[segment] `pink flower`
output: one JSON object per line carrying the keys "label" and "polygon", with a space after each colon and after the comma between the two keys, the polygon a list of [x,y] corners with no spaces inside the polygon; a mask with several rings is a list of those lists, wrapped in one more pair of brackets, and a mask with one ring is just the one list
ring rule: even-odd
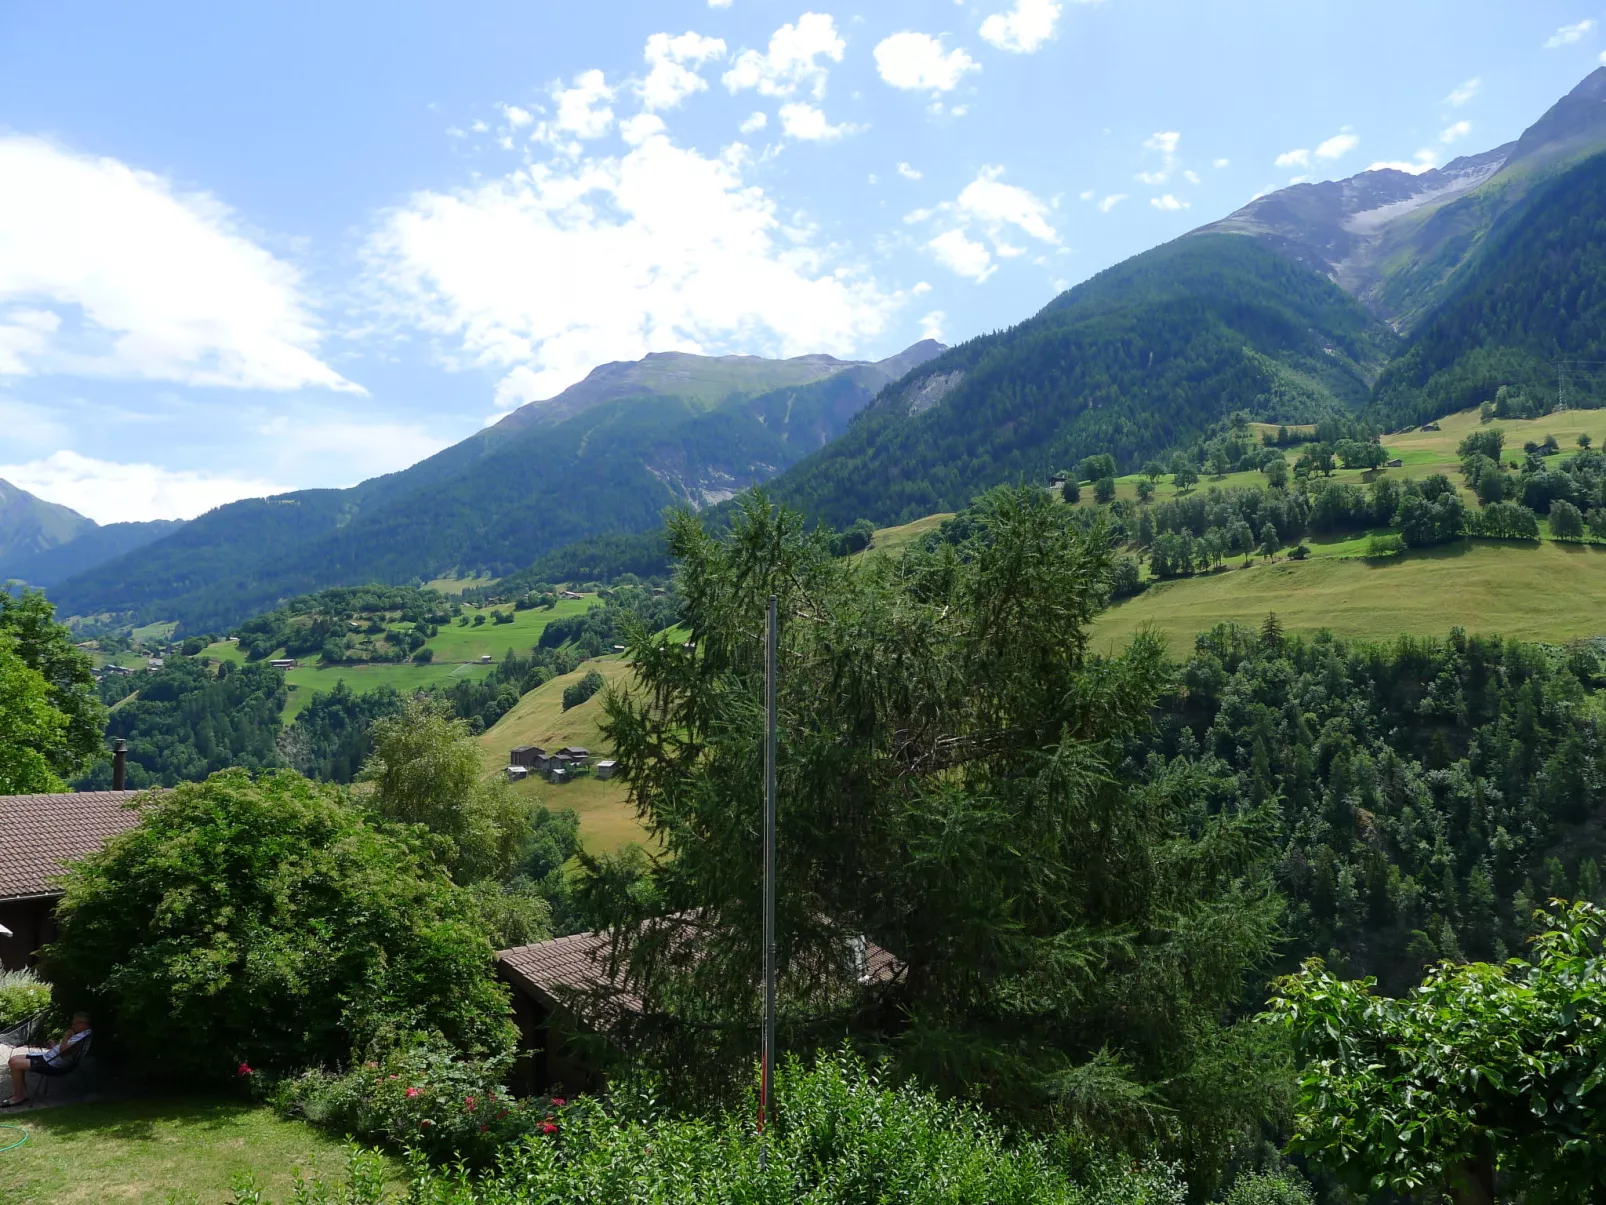
{"label": "pink flower", "polygon": [[556,1106],[564,1106],[566,1103],[565,1099],[560,1097],[554,1097],[552,1100],[552,1104]]}
{"label": "pink flower", "polygon": [[410,1085],[406,1090],[405,1094],[407,1098],[415,1098],[420,1094],[418,1088]]}
{"label": "pink flower", "polygon": [[254,1074],[254,1070],[247,1063],[242,1061],[237,1070],[238,1077],[248,1077]]}
{"label": "pink flower", "polygon": [[542,1123],[541,1129],[542,1133],[549,1135],[558,1133],[558,1127],[550,1121]]}
{"label": "pink flower", "polygon": [[465,1105],[468,1111],[473,1112],[476,1107],[476,1097],[471,1095],[464,1098]]}

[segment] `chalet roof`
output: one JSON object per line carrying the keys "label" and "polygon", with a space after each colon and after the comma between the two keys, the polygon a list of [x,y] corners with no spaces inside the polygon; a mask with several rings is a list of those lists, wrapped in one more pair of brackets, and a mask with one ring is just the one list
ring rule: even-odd
{"label": "chalet roof", "polygon": [[140,814],[128,804],[142,793],[134,790],[32,795],[0,796],[0,900],[59,895],[61,890],[50,881],[64,870],[64,864],[99,850],[109,838],[136,825]]}
{"label": "chalet roof", "polygon": [[[613,1004],[627,1011],[639,1012],[644,1005],[637,995],[618,986],[617,980],[608,973],[609,940],[606,933],[585,932],[501,951],[496,956],[506,976],[520,989],[551,1006],[568,1002],[564,997],[613,987]],[[896,978],[903,966],[894,955],[872,942],[864,942],[863,982],[880,984]]]}

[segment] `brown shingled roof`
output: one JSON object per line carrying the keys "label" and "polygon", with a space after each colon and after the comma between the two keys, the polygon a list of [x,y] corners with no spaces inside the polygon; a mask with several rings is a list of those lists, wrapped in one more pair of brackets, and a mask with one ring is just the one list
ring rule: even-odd
{"label": "brown shingled roof", "polygon": [[[639,1013],[644,1005],[637,995],[621,988],[608,974],[608,940],[607,934],[587,932],[500,951],[496,959],[514,985],[550,1005],[574,1005],[580,996],[613,987],[612,1006]],[[879,984],[891,981],[902,972],[902,964],[894,955],[872,942],[864,942],[862,983]]]}
{"label": "brown shingled roof", "polygon": [[0,796],[0,900],[59,895],[61,890],[50,881],[63,871],[65,863],[99,850],[107,839],[136,825],[139,813],[126,805],[142,793],[134,791],[105,791],[57,794]]}

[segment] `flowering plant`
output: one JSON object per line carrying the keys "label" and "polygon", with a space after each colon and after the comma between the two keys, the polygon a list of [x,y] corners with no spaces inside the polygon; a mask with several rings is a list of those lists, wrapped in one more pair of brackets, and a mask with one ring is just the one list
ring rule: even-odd
{"label": "flowering plant", "polygon": [[400,1150],[412,1147],[436,1162],[462,1162],[483,1167],[493,1163],[497,1149],[531,1134],[560,1135],[565,1111],[571,1107],[561,1098],[516,1098],[502,1085],[507,1071],[506,1059],[464,1060],[442,1044],[425,1040],[342,1074],[314,1071],[279,1083],[270,1098],[280,1110],[360,1140]]}

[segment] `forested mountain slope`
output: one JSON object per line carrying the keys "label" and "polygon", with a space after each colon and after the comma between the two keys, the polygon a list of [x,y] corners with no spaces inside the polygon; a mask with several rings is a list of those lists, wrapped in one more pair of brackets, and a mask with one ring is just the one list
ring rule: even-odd
{"label": "forested mountain slope", "polygon": [[150,543],[182,526],[179,520],[116,523],[103,526],[65,506],[44,501],[4,480],[0,480],[0,582],[19,581],[34,586],[46,586]]}
{"label": "forested mountain slope", "polygon": [[[530,420],[482,433],[410,469],[346,490],[319,490],[235,503],[197,519],[168,539],[68,580],[51,592],[62,614],[130,613],[139,618],[178,619],[187,631],[222,630],[286,597],[340,584],[403,583],[459,567],[505,573],[578,538],[652,530],[664,508],[677,502],[702,507],[769,478],[833,438],[875,393],[908,367],[942,349],[929,341],[880,364],[847,364],[824,357],[733,366],[717,360],[726,386],[747,377],[768,384],[783,369],[811,380],[756,395],[737,393],[710,405],[708,373],[690,380],[687,398],[654,392],[594,400],[556,423]],[[678,377],[659,370],[652,388],[673,388]]]}
{"label": "forested mountain slope", "polygon": [[1593,157],[1539,189],[1501,220],[1452,296],[1425,322],[1408,349],[1386,372],[1378,384],[1375,409],[1380,421],[1392,426],[1419,423],[1495,399],[1504,385],[1522,395],[1507,403],[1521,411],[1547,409],[1559,399],[1558,362],[1586,362],[1568,375],[1569,404],[1601,404],[1597,374],[1588,364],[1606,360],[1606,155]]}
{"label": "forested mountain slope", "polygon": [[9,570],[10,563],[68,543],[93,527],[93,522],[67,507],[44,501],[4,480],[0,480],[0,580],[13,575]]}
{"label": "forested mountain slope", "polygon": [[1214,422],[1240,408],[1270,421],[1304,421],[1361,408],[1396,341],[1391,332],[1329,280],[1242,236],[1216,235],[1182,239],[1116,266],[1071,290],[1019,326],[970,341],[923,365],[856,418],[844,436],[777,479],[772,489],[779,500],[841,528],[860,518],[889,524],[964,506],[981,488],[1017,478],[1040,479],[1088,454],[1110,452],[1126,472],[1147,458],[1200,437]]}

